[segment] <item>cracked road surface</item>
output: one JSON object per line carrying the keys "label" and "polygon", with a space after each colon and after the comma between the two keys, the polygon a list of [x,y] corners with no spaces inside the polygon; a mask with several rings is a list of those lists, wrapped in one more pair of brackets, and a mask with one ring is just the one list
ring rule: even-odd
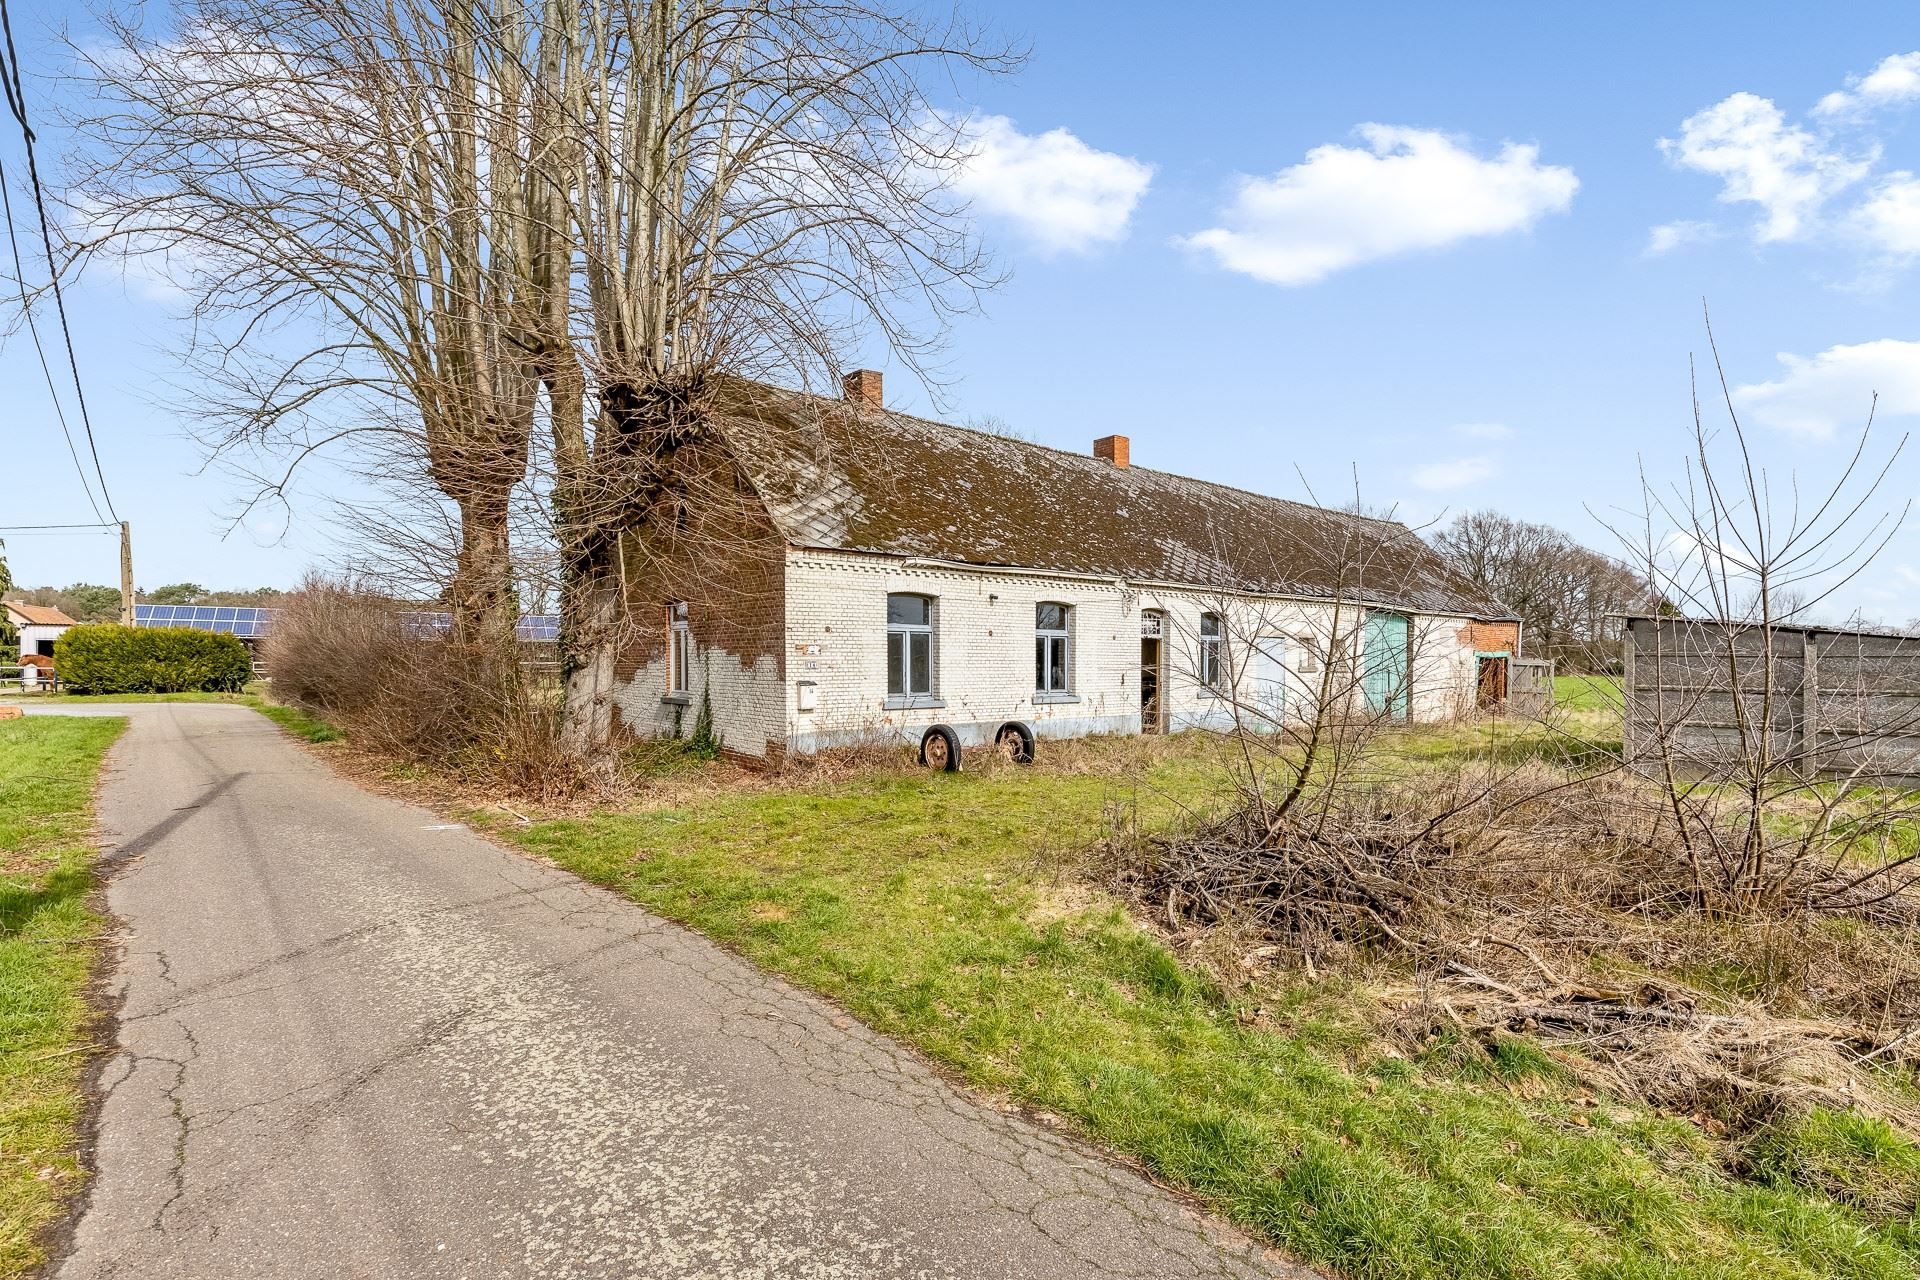
{"label": "cracked road surface", "polygon": [[691,1277],[713,1278],[1306,1276],[1247,1240],[1059,1136],[964,1097],[898,1046],[698,937],[609,894],[337,777],[252,710],[215,704],[79,707],[133,721],[111,754],[100,807],[119,934],[108,994],[119,1003],[116,1043],[99,1079],[98,1170],[57,1277]]}

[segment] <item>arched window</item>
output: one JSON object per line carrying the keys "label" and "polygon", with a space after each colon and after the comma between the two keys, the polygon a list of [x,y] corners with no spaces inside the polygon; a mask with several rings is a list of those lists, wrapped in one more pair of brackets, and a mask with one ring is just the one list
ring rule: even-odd
{"label": "arched window", "polygon": [[932,696],[932,601],[928,596],[897,593],[887,596],[888,694],[893,697]]}
{"label": "arched window", "polygon": [[1069,646],[1071,618],[1070,606],[1060,603],[1042,602],[1036,608],[1036,691],[1042,693],[1066,693],[1070,691]]}
{"label": "arched window", "polygon": [[1199,630],[1199,671],[1200,683],[1207,688],[1220,689],[1223,683],[1223,672],[1221,660],[1222,620],[1217,613],[1208,612],[1201,615]]}

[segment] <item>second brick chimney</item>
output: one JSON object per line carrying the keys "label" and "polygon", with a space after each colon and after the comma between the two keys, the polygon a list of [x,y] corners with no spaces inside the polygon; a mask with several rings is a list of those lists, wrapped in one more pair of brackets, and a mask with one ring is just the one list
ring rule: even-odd
{"label": "second brick chimney", "polygon": [[1111,435],[1094,440],[1093,453],[1096,458],[1108,462],[1117,467],[1124,468],[1129,467],[1129,438],[1123,435]]}
{"label": "second brick chimney", "polygon": [[883,384],[882,375],[880,371],[862,369],[845,374],[843,378],[843,389],[845,398],[854,404],[877,409],[883,407]]}

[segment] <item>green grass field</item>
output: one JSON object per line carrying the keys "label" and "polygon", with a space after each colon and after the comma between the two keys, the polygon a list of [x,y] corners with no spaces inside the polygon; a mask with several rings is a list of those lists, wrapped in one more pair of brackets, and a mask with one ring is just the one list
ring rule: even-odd
{"label": "green grass field", "polygon": [[90,867],[96,852],[91,828],[92,790],[104,753],[124,726],[124,720],[40,717],[0,722],[0,1277],[26,1276],[40,1261],[39,1234],[83,1180],[74,1145],[81,1105],[80,1086],[90,1015],[84,992],[99,952],[97,938],[104,921],[86,905],[95,883]]}
{"label": "green grass field", "polygon": [[1096,742],[1052,748],[1042,765],[945,776],[881,773],[851,784],[714,791],[679,805],[519,827],[498,823],[497,834],[704,933],[833,1000],[984,1088],[1059,1117],[1081,1133],[1130,1155],[1292,1253],[1355,1277],[1869,1278],[1910,1280],[1920,1268],[1920,1149],[1880,1124],[1822,1113],[1769,1134],[1765,1160],[1740,1180],[1693,1124],[1580,1092],[1530,1042],[1511,1040],[1488,1062],[1442,1041],[1415,1059],[1385,1049],[1368,1030],[1372,1000],[1335,979],[1285,990],[1221,987],[1182,963],[1113,901],[1067,873],[1116,807],[1136,806],[1147,824],[1172,822],[1216,792],[1217,775],[1196,750],[1176,748],[1126,782],[1119,748]]}
{"label": "green grass field", "polygon": [[1561,675],[1554,679],[1555,704],[1572,711],[1617,711],[1623,706],[1619,677],[1595,675]]}

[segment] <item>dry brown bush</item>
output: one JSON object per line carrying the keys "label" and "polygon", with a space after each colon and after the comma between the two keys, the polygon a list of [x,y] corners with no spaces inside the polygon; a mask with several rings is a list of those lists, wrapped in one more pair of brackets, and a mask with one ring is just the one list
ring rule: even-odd
{"label": "dry brown bush", "polygon": [[603,784],[559,744],[560,708],[557,685],[529,671],[516,647],[503,650],[453,639],[413,610],[341,582],[312,577],[282,605],[262,652],[276,698],[311,711],[341,728],[358,747],[381,756],[499,780],[518,794],[553,801]]}
{"label": "dry brown bush", "polygon": [[1479,761],[1449,767],[1404,769],[1313,797],[1310,820],[1275,823],[1250,806],[1170,835],[1118,831],[1106,848],[1110,880],[1173,938],[1217,955],[1221,942],[1316,973],[1338,970],[1364,979],[1391,1012],[1383,1024],[1414,1043],[1450,1034],[1484,1048],[1515,1034],[1541,1041],[1587,1083],[1739,1131],[1794,1105],[1860,1106],[1919,1133],[1920,1112],[1907,1092],[1887,1088],[1882,1069],[1920,1069],[1920,897],[1908,887],[1855,912],[1799,910],[1727,918],[1702,910],[1656,787],[1621,771],[1582,777],[1542,763],[1503,767]]}

